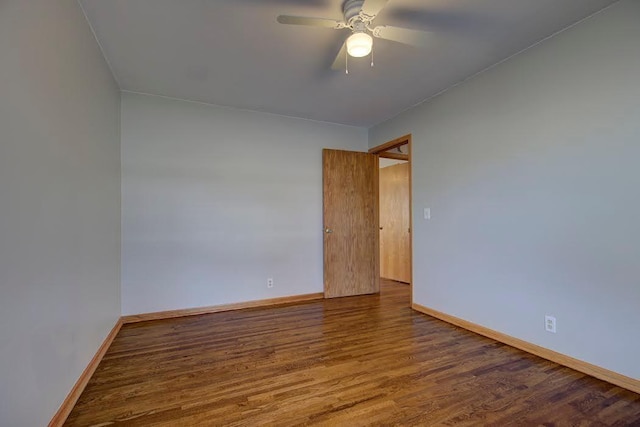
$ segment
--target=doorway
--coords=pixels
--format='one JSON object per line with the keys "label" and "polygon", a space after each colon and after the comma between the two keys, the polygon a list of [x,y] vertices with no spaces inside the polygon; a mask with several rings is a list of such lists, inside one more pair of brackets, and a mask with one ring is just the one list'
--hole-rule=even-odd
{"label": "doorway", "polygon": [[411,134],[393,140],[369,150],[370,154],[377,154],[380,160],[379,183],[379,238],[380,244],[379,269],[381,278],[406,283],[410,286],[410,292],[412,296],[412,285],[411,190]]}
{"label": "doorway", "polygon": [[412,296],[412,277],[411,208],[411,135],[404,136],[371,149],[368,153],[323,149],[323,197],[324,297],[329,298],[379,293],[380,285],[380,231],[379,208],[379,158],[405,161],[407,165],[408,185],[408,226],[404,226],[405,240],[409,244],[408,254],[402,257],[408,264],[408,281]]}

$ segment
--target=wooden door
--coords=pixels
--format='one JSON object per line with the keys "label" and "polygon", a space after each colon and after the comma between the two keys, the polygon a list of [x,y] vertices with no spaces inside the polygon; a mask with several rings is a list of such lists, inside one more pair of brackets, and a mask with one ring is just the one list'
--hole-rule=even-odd
{"label": "wooden door", "polygon": [[380,216],[380,273],[381,277],[398,281],[409,283],[411,279],[410,229],[409,174],[409,163],[403,163],[381,168],[379,172]]}
{"label": "wooden door", "polygon": [[378,211],[378,156],[366,153],[324,149],[323,154],[323,207],[324,229],[324,294],[328,298],[375,293],[379,292],[379,277],[378,260],[379,254]]}

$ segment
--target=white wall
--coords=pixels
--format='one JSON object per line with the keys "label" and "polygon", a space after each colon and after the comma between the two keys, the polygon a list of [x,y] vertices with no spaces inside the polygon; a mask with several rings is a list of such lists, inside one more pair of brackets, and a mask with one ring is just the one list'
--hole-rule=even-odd
{"label": "white wall", "polygon": [[[122,314],[130,314],[222,304],[292,295],[322,292],[322,185],[321,156],[322,148],[340,148],[363,151],[367,149],[367,129],[316,122],[142,95],[124,93],[122,99],[122,219],[123,229]],[[267,290],[267,277],[274,277],[275,287]]]}
{"label": "white wall", "polygon": [[120,209],[119,92],[79,6],[75,0],[10,0],[0,2],[0,426],[42,426],[48,423],[119,317],[120,311]]}
{"label": "white wall", "polygon": [[[370,130],[370,147],[408,133],[413,133],[414,293],[415,302],[633,377],[640,378],[640,167],[640,1],[626,0],[426,103]],[[556,335],[543,331],[544,314],[556,315],[558,323]],[[432,220],[422,220],[424,207],[432,208]]]}

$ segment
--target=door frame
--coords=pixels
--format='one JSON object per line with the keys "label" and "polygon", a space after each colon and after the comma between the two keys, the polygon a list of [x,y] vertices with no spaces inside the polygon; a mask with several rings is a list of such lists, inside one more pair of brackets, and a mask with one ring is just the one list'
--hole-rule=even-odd
{"label": "door frame", "polygon": [[[382,154],[386,151],[405,145],[408,147],[408,154],[405,156],[409,166],[409,218],[410,230],[409,249],[411,269],[410,272],[410,280],[409,284],[410,288],[410,308],[413,303],[413,228],[413,222],[412,183],[412,134],[407,134],[372,148],[367,152],[378,155],[378,157],[391,158],[403,160],[405,159],[403,155],[391,154]],[[380,257],[378,256],[378,263],[377,270],[380,271]],[[378,230],[380,225],[381,224],[378,223]],[[380,217],[378,214],[378,221]]]}

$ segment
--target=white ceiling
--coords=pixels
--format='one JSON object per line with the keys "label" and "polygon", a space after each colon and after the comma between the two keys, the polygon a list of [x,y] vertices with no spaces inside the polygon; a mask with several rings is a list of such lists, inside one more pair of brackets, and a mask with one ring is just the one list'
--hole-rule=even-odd
{"label": "white ceiling", "polygon": [[380,39],[374,39],[375,68],[370,68],[368,58],[350,59],[350,73],[331,71],[330,66],[349,31],[277,24],[276,17],[281,14],[342,19],[341,0],[80,0],[121,88],[127,90],[323,121],[368,127],[385,120],[476,73],[615,2],[615,0],[391,0],[373,23],[402,26],[432,31],[432,44],[419,49]]}

